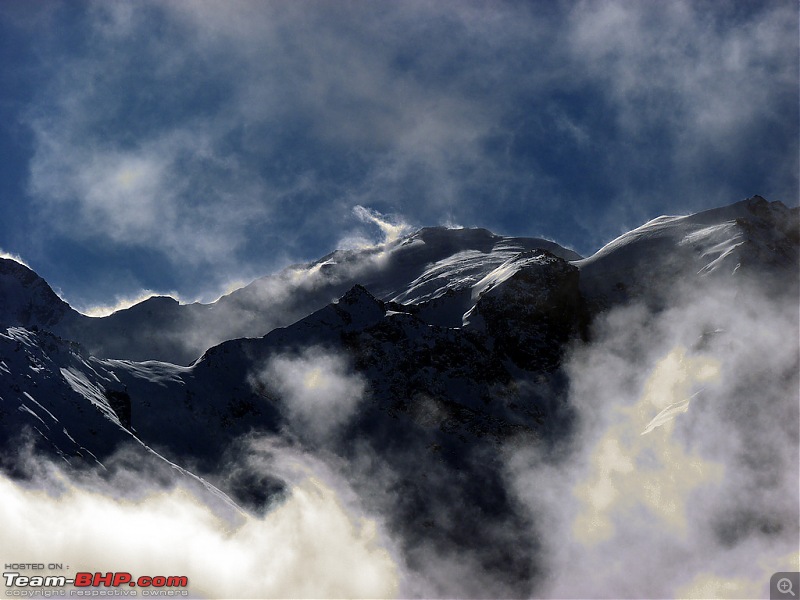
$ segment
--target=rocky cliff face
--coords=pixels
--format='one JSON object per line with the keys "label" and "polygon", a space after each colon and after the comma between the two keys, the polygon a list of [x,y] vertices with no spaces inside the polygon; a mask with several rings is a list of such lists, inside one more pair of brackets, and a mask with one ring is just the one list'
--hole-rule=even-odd
{"label": "rocky cliff face", "polygon": [[579,288],[579,273],[577,268],[542,249],[521,253],[497,269],[476,286],[473,295],[477,297],[475,305],[464,317],[467,329],[478,329],[484,331],[496,352],[510,359],[518,366],[527,370],[548,372],[558,368],[565,344],[580,332],[584,320],[582,297]]}

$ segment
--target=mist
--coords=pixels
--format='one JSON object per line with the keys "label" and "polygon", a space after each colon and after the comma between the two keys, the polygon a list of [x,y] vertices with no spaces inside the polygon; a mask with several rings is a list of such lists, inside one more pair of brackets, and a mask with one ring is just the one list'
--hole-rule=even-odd
{"label": "mist", "polygon": [[291,425],[305,438],[323,441],[339,432],[353,416],[367,392],[367,386],[363,377],[352,372],[345,358],[321,347],[315,346],[296,354],[279,354],[271,357],[263,369],[254,376],[254,384],[273,388],[283,400]]}
{"label": "mist", "polygon": [[537,520],[546,549],[541,555],[548,576],[536,586],[536,596],[565,598],[720,597],[743,598],[764,596],[772,572],[798,569],[798,331],[797,299],[790,293],[769,296],[756,282],[704,281],[694,290],[676,290],[670,308],[656,313],[639,303],[612,309],[595,323],[593,342],[575,347],[567,362],[571,403],[578,412],[578,429],[555,457],[544,458],[534,447],[508,453],[508,482]]}
{"label": "mist", "polygon": [[[190,598],[357,598],[394,597],[398,588],[398,568],[384,544],[386,540],[378,521],[359,511],[355,498],[332,472],[304,454],[262,440],[253,442],[245,459],[250,470],[269,467],[271,474],[283,477],[289,491],[259,516],[222,501],[218,493],[163,469],[108,463],[113,477],[100,477],[97,473],[68,474],[54,464],[41,460],[27,467],[38,475],[26,483],[0,476],[0,547],[6,549],[5,563],[63,563],[66,577],[81,571],[93,572],[126,571],[136,577],[144,575],[187,576]],[[268,464],[263,461],[265,447],[270,449]]]}

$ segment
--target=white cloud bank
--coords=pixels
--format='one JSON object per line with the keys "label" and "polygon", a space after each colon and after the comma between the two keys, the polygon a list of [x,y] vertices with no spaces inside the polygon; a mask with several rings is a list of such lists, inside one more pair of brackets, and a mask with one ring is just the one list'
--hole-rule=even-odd
{"label": "white cloud bank", "polygon": [[144,575],[186,576],[191,597],[218,598],[390,598],[398,592],[398,569],[387,550],[381,544],[376,522],[353,512],[351,505],[346,507],[332,487],[308,470],[296,476],[287,499],[260,518],[247,514],[225,516],[211,507],[217,503],[179,486],[168,489],[152,486],[141,473],[126,473],[124,479],[139,489],[122,493],[108,485],[83,486],[69,483],[55,470],[48,467],[49,475],[30,488],[0,476],[0,542],[6,563],[64,563],[67,573],[125,571],[136,577]]}

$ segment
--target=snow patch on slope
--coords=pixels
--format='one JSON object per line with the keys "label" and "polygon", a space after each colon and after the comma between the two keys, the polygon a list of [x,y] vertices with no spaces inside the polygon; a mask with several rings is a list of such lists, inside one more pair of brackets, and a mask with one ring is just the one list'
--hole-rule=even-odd
{"label": "snow patch on slope", "polygon": [[121,425],[118,417],[114,411],[109,407],[103,391],[97,386],[91,383],[84,373],[74,368],[60,368],[60,373],[74,391],[90,401],[94,405],[109,419]]}

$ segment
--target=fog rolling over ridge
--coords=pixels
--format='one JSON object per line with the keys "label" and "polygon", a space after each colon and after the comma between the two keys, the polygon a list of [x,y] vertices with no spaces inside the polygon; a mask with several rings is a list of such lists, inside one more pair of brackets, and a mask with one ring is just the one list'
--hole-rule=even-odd
{"label": "fog rolling over ridge", "polygon": [[800,398],[799,210],[757,196],[725,207],[681,217],[661,216],[619,237],[586,259],[546,239],[497,236],[484,229],[426,228],[371,247],[344,250],[261,279],[210,304],[184,304],[156,297],[104,318],[89,318],[68,307],[34,271],[10,259],[0,259],[0,437],[3,449],[0,489],[4,548],[16,547],[17,559],[41,563],[44,551],[83,570],[156,571],[187,575],[191,593],[203,597],[363,597],[568,598],[761,597],[775,571],[798,570]]}

